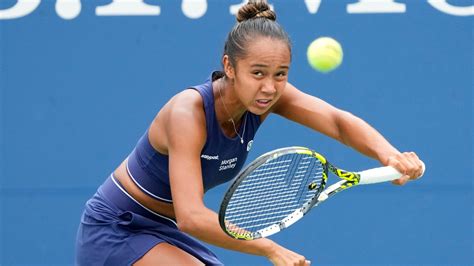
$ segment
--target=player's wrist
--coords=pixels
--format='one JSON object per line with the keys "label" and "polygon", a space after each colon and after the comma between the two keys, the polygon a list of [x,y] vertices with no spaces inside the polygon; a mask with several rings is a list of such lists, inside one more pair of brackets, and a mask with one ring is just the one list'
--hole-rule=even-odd
{"label": "player's wrist", "polygon": [[381,153],[380,152],[377,156],[378,161],[380,161],[382,165],[388,166],[389,164],[390,166],[390,161],[396,156],[401,153],[397,150],[395,149],[393,150]]}
{"label": "player's wrist", "polygon": [[[260,255],[266,257],[266,258],[270,258],[274,256],[278,251],[279,245],[276,243],[268,239],[264,239],[266,238],[262,239],[259,239],[263,241],[262,242],[261,247],[262,247]],[[259,241],[258,239],[257,241]]]}

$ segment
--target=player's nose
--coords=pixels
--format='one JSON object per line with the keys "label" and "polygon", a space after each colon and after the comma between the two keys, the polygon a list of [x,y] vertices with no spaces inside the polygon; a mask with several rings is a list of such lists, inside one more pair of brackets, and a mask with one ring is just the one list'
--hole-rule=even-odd
{"label": "player's nose", "polygon": [[276,88],[275,83],[271,80],[267,80],[262,84],[261,91],[264,93],[268,94],[272,94],[276,92]]}

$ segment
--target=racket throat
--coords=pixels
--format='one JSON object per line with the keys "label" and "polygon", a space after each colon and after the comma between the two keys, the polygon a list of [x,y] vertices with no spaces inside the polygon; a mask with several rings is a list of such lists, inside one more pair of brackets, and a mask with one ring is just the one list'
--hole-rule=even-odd
{"label": "racket throat", "polygon": [[320,193],[318,197],[317,202],[313,207],[326,200],[333,195],[341,191],[354,185],[354,182],[350,182],[346,180],[342,180],[338,182],[333,184]]}

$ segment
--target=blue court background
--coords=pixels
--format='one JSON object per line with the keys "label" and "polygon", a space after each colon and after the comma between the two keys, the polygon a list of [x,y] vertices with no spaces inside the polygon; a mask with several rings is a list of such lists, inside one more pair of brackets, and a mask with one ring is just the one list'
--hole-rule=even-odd
{"label": "blue court background", "polygon": [[[212,70],[218,68],[225,37],[234,22],[228,6],[242,2],[209,0],[206,13],[201,18],[191,19],[183,14],[180,1],[145,1],[161,8],[160,16],[99,16],[95,14],[96,7],[108,4],[112,0],[82,1],[82,12],[71,21],[59,17],[54,9],[56,1],[43,0],[35,11],[21,18],[0,20],[0,265],[73,265],[75,235],[84,203],[107,176],[127,155],[161,106],[174,94],[189,86],[203,82]],[[405,13],[349,14],[345,8],[356,0],[322,1],[317,13],[310,13],[304,1],[273,0],[279,22],[287,29],[293,41],[293,59],[290,81],[304,91],[317,96],[368,121],[402,151],[416,151],[428,166],[425,177],[402,188],[386,184],[356,188],[350,192],[341,194],[314,210],[302,221],[272,239],[308,257],[317,265],[344,264],[390,264],[473,265],[473,116],[473,17],[450,15],[435,9],[425,0],[398,0],[406,5]],[[378,166],[377,162],[363,156],[335,141],[273,115],[258,132],[249,160],[273,148],[291,145],[302,145],[317,149],[337,165],[356,170]],[[320,36],[332,36],[341,42],[346,53],[340,69],[326,75],[311,70],[305,59],[306,48],[313,39]],[[227,265],[269,264],[265,259],[211,247]],[[227,185],[209,191],[205,201],[216,211]],[[0,0],[0,10],[15,6],[17,0]],[[473,1],[453,1],[450,5],[471,6]]]}

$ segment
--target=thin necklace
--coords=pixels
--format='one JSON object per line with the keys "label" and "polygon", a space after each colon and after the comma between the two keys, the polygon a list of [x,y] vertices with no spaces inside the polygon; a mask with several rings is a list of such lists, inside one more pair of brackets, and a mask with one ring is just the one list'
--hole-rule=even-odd
{"label": "thin necklace", "polygon": [[223,100],[223,98],[221,92],[221,86],[219,86],[218,91],[220,96],[220,100],[222,103],[226,112],[230,118],[228,119],[232,124],[235,132],[240,139],[241,144],[245,143],[244,142],[243,137],[245,134],[246,124],[247,118],[247,114],[246,112],[244,123],[244,127],[242,135],[239,134],[236,128],[235,122],[229,112]]}

